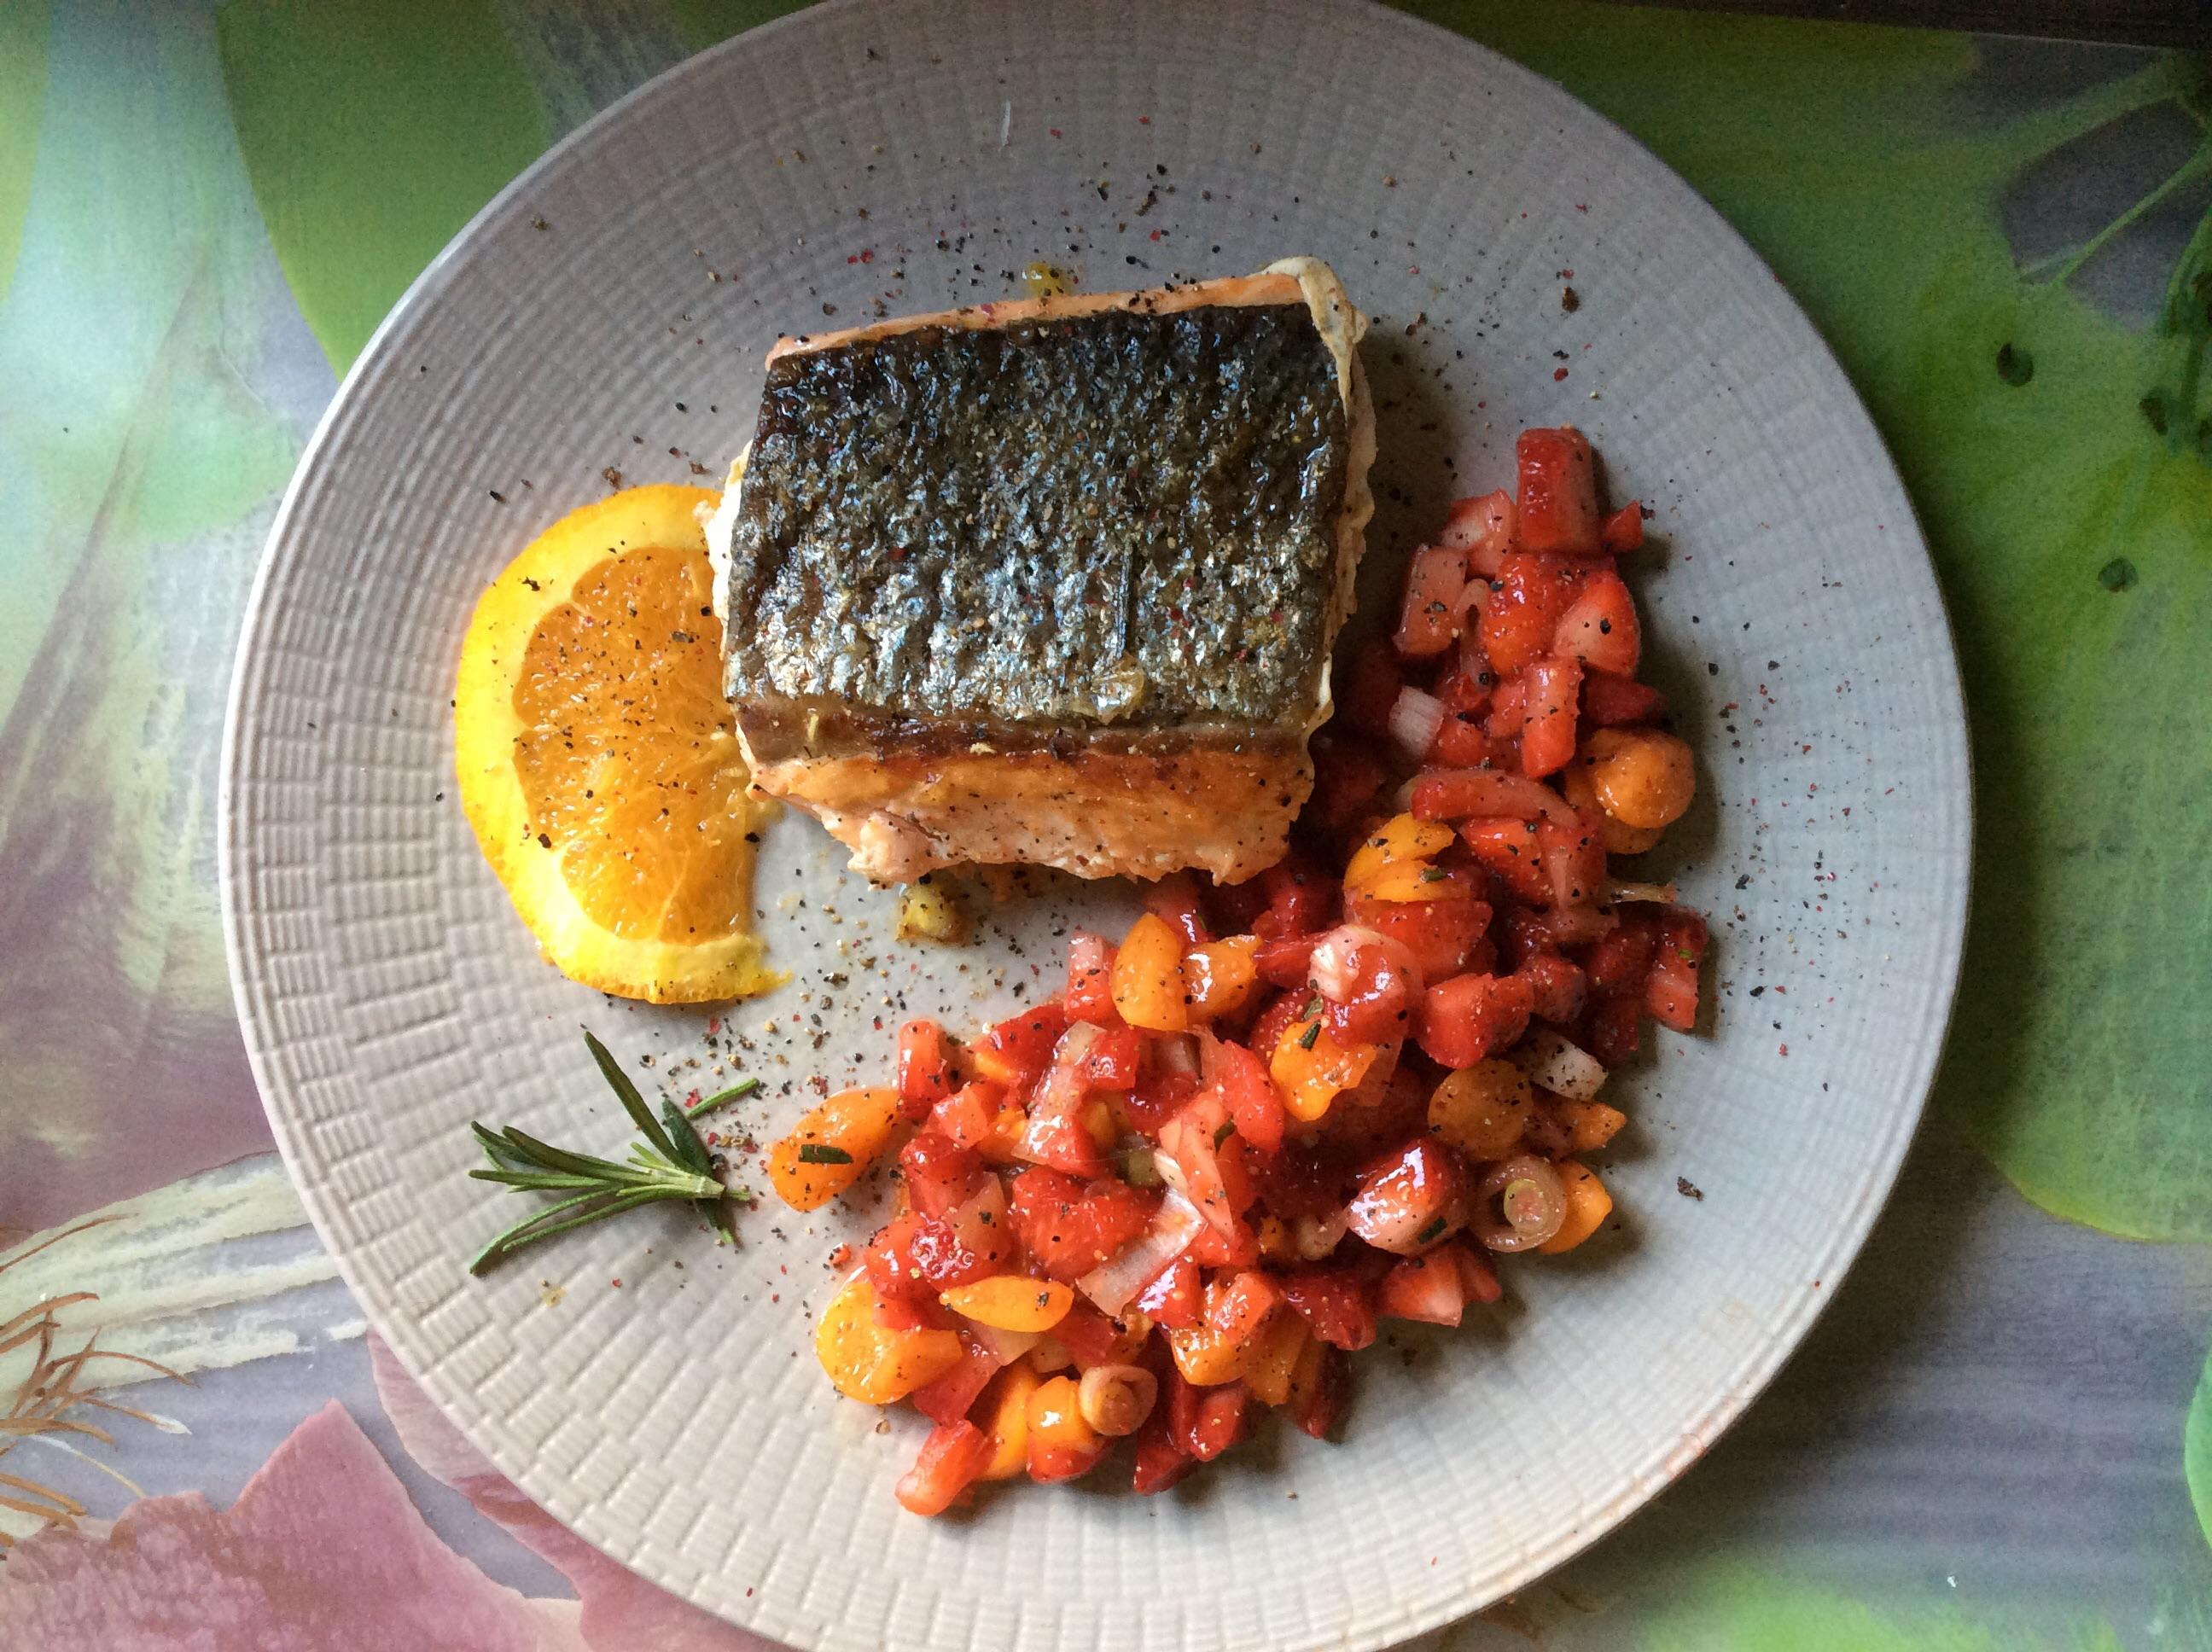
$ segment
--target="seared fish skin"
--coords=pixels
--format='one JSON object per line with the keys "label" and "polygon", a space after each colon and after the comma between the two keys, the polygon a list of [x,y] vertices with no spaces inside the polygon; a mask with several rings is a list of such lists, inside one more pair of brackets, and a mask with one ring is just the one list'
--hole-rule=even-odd
{"label": "seared fish skin", "polygon": [[958,862],[1045,862],[1090,877],[1200,867],[1234,879],[1273,861],[1311,780],[1304,738],[1327,710],[1327,661],[1359,544],[1347,506],[1365,501],[1364,386],[1293,275],[1274,275],[1164,291],[994,306],[781,343],[772,355],[741,493],[728,514],[726,683],[758,787],[816,812],[872,877],[893,880]]}

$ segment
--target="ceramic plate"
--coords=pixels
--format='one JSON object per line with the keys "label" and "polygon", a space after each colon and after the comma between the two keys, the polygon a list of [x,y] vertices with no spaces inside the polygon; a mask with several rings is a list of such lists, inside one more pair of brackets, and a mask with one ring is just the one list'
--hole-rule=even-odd
{"label": "ceramic plate", "polygon": [[[1900,485],[1851,387],[1769,269],[1674,175],[1556,87],[1471,44],[1396,14],[1327,3],[1057,7],[968,3],[828,5],[743,36],[656,81],[560,145],[489,207],[415,284],[352,372],[302,461],[262,566],[237,673],[222,799],[226,920],[241,1021],[275,1130],[321,1234],[377,1328],[464,1431],[544,1507],[642,1576],[766,1635],[804,1647],[1375,1648],[1486,1605],[1586,1546],[1684,1470],[1770,1378],[1838,1283],[1891,1184],[1923,1102],[1952,997],[1967,891],[1968,789],[1960,697],[1936,586]],[[770,830],[760,886],[763,928],[791,985],[723,1017],[611,1004],[545,967],[477,853],[452,793],[449,710],[456,651],[473,598],[529,536],[610,483],[716,477],[748,434],[765,349],[778,334],[1009,295],[1031,261],[1060,264],[1097,289],[1248,270],[1294,252],[1328,258],[1376,322],[1365,348],[1382,424],[1369,604],[1449,496],[1506,484],[1517,429],[1570,420],[1590,433],[1618,495],[1650,501],[1658,548],[1638,564],[1653,671],[1703,758],[1702,801],[1661,858],[1714,921],[1717,1011],[1708,1036],[1650,1035],[1654,1055],[1614,1084],[1636,1127],[1606,1163],[1622,1219],[1574,1257],[1511,1267],[1507,1307],[1457,1335],[1403,1334],[1364,1360],[1340,1444],[1275,1430],[1163,1498],[1127,1495],[1125,1469],[1070,1491],[1005,1487],[969,1519],[914,1519],[890,1496],[921,1427],[835,1399],[810,1354],[832,1244],[867,1232],[866,1212],[751,1212],[735,1249],[660,1209],[574,1236],[478,1280],[464,1266],[514,1202],[469,1181],[471,1115],[610,1151],[627,1135],[578,1042],[589,1024],[641,1078],[679,1093],[738,1066],[769,1081],[737,1123],[767,1140],[829,1084],[882,1076],[902,1014],[941,1012],[960,1025],[1049,990],[1069,914],[1111,923],[1127,891],[1066,890],[996,909],[965,953],[894,945],[890,898],[853,880],[812,823],[788,815]]]}

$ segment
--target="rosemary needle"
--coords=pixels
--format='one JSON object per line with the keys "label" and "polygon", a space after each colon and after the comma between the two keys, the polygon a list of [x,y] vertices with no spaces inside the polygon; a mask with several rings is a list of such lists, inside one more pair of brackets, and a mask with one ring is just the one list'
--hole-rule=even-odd
{"label": "rosemary needle", "polygon": [[727,1239],[723,1200],[750,1203],[750,1191],[725,1186],[714,1174],[712,1161],[692,1125],[691,1118],[757,1088],[758,1079],[750,1079],[687,1111],[672,1102],[664,1102],[659,1119],[601,1042],[586,1030],[585,1039],[595,1062],[643,1139],[630,1142],[629,1161],[621,1163],[557,1148],[511,1126],[496,1131],[472,1121],[470,1127],[489,1164],[470,1171],[471,1178],[524,1191],[567,1193],[500,1233],[471,1260],[469,1272],[478,1274],[529,1244],[657,1202],[685,1200],[697,1204]]}

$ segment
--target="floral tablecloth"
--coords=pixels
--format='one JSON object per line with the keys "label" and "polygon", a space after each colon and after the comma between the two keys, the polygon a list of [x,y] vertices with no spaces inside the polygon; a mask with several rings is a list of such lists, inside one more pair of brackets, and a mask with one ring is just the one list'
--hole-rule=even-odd
{"label": "floral tablecloth", "polygon": [[[1802,1352],[1741,1424],[1644,1515],[1559,1574],[1433,1643],[1471,1649],[2108,1649],[2212,1645],[2212,693],[2202,662],[2212,605],[2212,58],[1552,3],[1415,6],[1553,76],[1650,143],[1743,229],[1831,339],[1882,426],[1923,517],[1957,630],[1973,726],[1978,870],[1963,996],[1931,1116],[1868,1251]],[[366,1329],[276,1162],[233,1021],[216,920],[213,818],[221,718],[243,599],[280,492],[336,381],[404,284],[481,203],[549,143],[647,76],[783,7],[732,0],[13,1],[0,9],[0,1647],[720,1649],[757,1645],[625,1574],[544,1517],[429,1411]]]}

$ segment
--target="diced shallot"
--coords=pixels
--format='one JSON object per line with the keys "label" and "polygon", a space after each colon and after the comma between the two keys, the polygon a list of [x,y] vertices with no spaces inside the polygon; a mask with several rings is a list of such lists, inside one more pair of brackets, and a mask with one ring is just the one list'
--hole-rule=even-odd
{"label": "diced shallot", "polygon": [[1409,686],[1401,689],[1389,713],[1389,729],[1392,741],[1408,761],[1418,763],[1425,759],[1443,724],[1445,710],[1443,702],[1432,695]]}
{"label": "diced shallot", "polygon": [[993,1357],[1002,1369],[1023,1357],[1044,1339],[1042,1333],[1009,1331],[970,1321],[964,1327],[969,1336],[976,1343],[988,1350]]}
{"label": "diced shallot", "polygon": [[1159,1211],[1146,1231],[1077,1281],[1079,1290],[1105,1314],[1115,1316],[1148,1285],[1187,1250],[1206,1225],[1202,1215],[1180,1189],[1170,1186]]}
{"label": "diced shallot", "polygon": [[1195,1039],[1189,1034],[1163,1035],[1149,1041],[1152,1052],[1160,1069],[1164,1072],[1196,1077],[1200,1073],[1200,1053]]}
{"label": "diced shallot", "polygon": [[1602,896],[1607,904],[1633,903],[1646,903],[1672,906],[1679,899],[1675,884],[1607,879]]}
{"label": "diced shallot", "polygon": [[1540,1027],[1533,1031],[1513,1056],[1532,1083],[1541,1088],[1577,1102],[1592,1101],[1597,1096],[1607,1078],[1607,1069],[1593,1056],[1557,1032]]}

